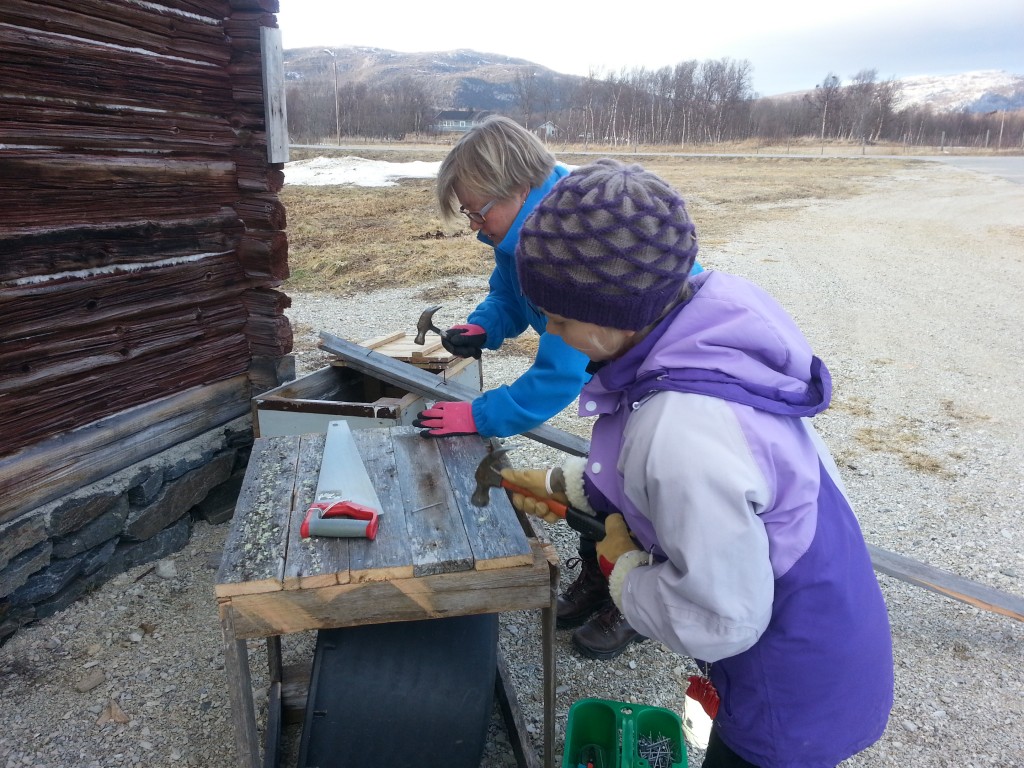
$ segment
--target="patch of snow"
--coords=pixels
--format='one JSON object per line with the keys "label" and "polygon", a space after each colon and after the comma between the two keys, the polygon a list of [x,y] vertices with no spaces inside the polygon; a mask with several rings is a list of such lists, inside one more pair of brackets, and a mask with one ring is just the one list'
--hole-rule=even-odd
{"label": "patch of snow", "polygon": [[436,177],[441,161],[431,162],[420,161],[404,162],[375,161],[353,156],[341,158],[318,157],[307,160],[286,163],[284,170],[285,184],[314,186],[350,184],[356,186],[377,187],[397,185],[397,179],[408,178],[424,179]]}

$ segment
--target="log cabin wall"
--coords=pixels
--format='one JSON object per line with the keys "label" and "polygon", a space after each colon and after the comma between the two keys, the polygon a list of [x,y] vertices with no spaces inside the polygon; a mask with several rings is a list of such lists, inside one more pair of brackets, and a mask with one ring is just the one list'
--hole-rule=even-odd
{"label": "log cabin wall", "polygon": [[276,25],[277,0],[4,0],[0,7],[0,507],[0,644],[23,624],[61,609],[95,583],[184,546],[196,515],[219,522],[229,514],[251,443],[250,398],[290,378],[291,328],[283,313],[289,299],[276,289],[288,274],[284,211],[277,194],[283,183],[282,164],[269,162],[261,36]]}

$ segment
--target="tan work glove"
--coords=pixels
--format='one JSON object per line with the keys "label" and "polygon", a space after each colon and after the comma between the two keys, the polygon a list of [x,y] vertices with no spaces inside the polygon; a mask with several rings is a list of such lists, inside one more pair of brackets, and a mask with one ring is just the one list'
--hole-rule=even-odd
{"label": "tan work glove", "polygon": [[642,551],[632,538],[622,515],[617,512],[608,516],[605,520],[605,537],[596,543],[596,547],[599,565],[605,576],[610,578],[616,563],[621,555],[633,551]]}
{"label": "tan work glove", "polygon": [[551,523],[559,521],[562,517],[549,508],[545,501],[549,499],[567,506],[569,502],[564,490],[565,486],[561,468],[556,467],[545,469],[522,469],[506,468],[501,471],[503,481],[517,488],[510,488],[512,505],[518,510]]}
{"label": "tan work glove", "polygon": [[635,568],[648,565],[651,561],[648,553],[638,546],[632,538],[622,515],[616,512],[605,519],[605,537],[596,544],[599,567],[608,579],[609,593],[615,605],[620,611],[625,612],[622,597],[627,575]]}

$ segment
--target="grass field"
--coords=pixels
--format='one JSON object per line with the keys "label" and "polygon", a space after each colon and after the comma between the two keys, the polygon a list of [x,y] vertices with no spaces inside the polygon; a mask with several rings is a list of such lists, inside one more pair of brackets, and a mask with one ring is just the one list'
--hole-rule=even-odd
{"label": "grass field", "polygon": [[[435,201],[433,180],[405,180],[393,187],[319,186],[289,186],[287,182],[280,195],[288,214],[289,259],[291,276],[283,288],[287,291],[322,292],[337,295],[351,295],[386,287],[414,285],[447,276],[488,273],[493,265],[492,251],[478,242],[465,224],[443,225]],[[817,199],[836,199],[860,193],[868,181],[888,173],[903,162],[859,157],[735,157],[619,154],[621,161],[635,160],[673,184],[686,199],[704,250],[729,241],[745,223],[770,217],[788,217],[797,205]],[[332,151],[335,156],[354,154],[365,158],[398,162],[442,160],[448,147],[427,145],[415,150]],[[558,154],[559,160],[574,166],[595,160],[595,154]],[[294,150],[292,160],[331,155],[332,150]]]}

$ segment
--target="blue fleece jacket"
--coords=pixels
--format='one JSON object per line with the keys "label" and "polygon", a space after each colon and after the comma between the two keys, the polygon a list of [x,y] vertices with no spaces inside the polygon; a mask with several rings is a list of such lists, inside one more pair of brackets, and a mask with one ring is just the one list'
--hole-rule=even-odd
{"label": "blue fleece jacket", "polygon": [[[503,437],[524,432],[540,425],[572,403],[591,376],[585,371],[589,361],[586,356],[569,346],[559,337],[545,333],[546,317],[522,294],[516,270],[515,255],[523,222],[556,182],[571,171],[568,167],[558,164],[543,185],[532,189],[514,222],[502,240],[496,244],[480,231],[477,236],[479,240],[494,249],[495,267],[489,279],[489,294],[469,316],[467,322],[483,327],[487,335],[487,349],[498,349],[506,339],[517,337],[531,326],[540,336],[536,358],[530,367],[513,383],[489,390],[472,402],[472,413],[478,432],[484,436]],[[702,268],[695,264],[692,274],[701,272]]]}

